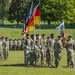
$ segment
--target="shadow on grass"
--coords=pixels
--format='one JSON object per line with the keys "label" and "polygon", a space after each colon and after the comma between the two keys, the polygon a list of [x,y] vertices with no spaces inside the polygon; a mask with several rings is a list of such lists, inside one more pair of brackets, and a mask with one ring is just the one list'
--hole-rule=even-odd
{"label": "shadow on grass", "polygon": [[[36,68],[56,68],[54,66],[50,67],[46,65],[35,65],[31,66],[31,65],[26,66],[25,64],[2,64],[4,65],[0,65],[0,67],[23,67]],[[66,66],[61,66],[61,68],[69,68]]]}
{"label": "shadow on grass", "polygon": [[[49,68],[51,67],[49,67],[45,65],[35,65],[31,66],[31,65],[26,66],[25,64],[2,64],[4,65],[0,65],[0,67],[23,67],[36,68]],[[50,68],[55,68],[54,66],[52,67]]]}

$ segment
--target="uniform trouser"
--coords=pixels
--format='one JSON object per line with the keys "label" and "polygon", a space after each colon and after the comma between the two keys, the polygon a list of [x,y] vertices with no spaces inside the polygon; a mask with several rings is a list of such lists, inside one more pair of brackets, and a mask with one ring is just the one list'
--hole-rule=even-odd
{"label": "uniform trouser", "polygon": [[55,64],[58,68],[59,63],[61,59],[61,51],[60,53],[56,52],[54,54],[55,60]]}
{"label": "uniform trouser", "polygon": [[47,55],[46,60],[48,64],[48,65],[52,65],[52,64],[54,57],[54,51],[49,51],[51,50],[47,51],[46,57]]}
{"label": "uniform trouser", "polygon": [[67,51],[67,62],[68,66],[70,66],[74,67],[74,52],[71,52]]}
{"label": "uniform trouser", "polygon": [[7,59],[7,49],[3,48],[3,55],[4,59]]}
{"label": "uniform trouser", "polygon": [[30,53],[29,53],[27,54],[26,55],[26,64],[27,66],[30,60]]}
{"label": "uniform trouser", "polygon": [[36,62],[40,61],[39,60],[40,54],[40,50],[38,50],[40,49],[36,50]]}
{"label": "uniform trouser", "polygon": [[0,50],[0,59],[4,58],[3,57],[3,50]]}
{"label": "uniform trouser", "polygon": [[33,65],[33,51],[31,51],[30,54],[30,64]]}

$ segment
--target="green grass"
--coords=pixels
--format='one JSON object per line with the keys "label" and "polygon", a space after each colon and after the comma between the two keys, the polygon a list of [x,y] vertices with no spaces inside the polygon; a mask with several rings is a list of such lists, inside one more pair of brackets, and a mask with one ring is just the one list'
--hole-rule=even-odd
{"label": "green grass", "polygon": [[61,66],[63,67],[61,69],[57,68],[49,68],[45,63],[43,68],[43,66],[39,67],[40,66],[33,67],[29,66],[31,67],[26,67],[22,64],[24,64],[24,52],[22,51],[11,51],[9,52],[9,56],[7,60],[5,61],[1,61],[0,64],[0,75],[67,75],[65,74],[70,75],[75,75],[75,69],[69,68],[66,67],[67,63],[66,65],[66,52],[64,49],[62,52],[62,58],[60,63],[60,67]]}
{"label": "green grass", "polygon": [[[6,38],[6,36],[10,38],[14,38],[12,39],[17,38],[23,38],[25,37],[21,35],[22,29],[14,28],[0,28],[0,36],[5,36]],[[56,38],[57,38],[58,35],[60,35],[59,30],[58,32],[54,29],[40,29],[42,30],[38,29],[35,29],[35,33],[34,31],[34,30],[29,33],[31,34],[36,33],[34,34],[40,34],[40,35],[44,33],[45,33],[47,37],[48,35],[49,37],[50,33],[54,33]],[[66,36],[71,35],[72,35],[74,40],[75,40],[75,29],[66,29]]]}

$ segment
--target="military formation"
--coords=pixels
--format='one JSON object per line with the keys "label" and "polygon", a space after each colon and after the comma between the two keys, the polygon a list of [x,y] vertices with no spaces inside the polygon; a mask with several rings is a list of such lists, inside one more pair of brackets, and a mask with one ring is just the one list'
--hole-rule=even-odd
{"label": "military formation", "polygon": [[[67,66],[70,68],[74,68],[74,56],[75,46],[75,42],[72,38],[72,36],[67,36],[69,37],[65,40],[62,39],[62,36],[58,36],[57,40],[54,36],[54,34],[50,34],[47,38],[46,40],[46,35],[44,34],[41,35],[43,36],[39,36],[39,34],[33,35],[35,34],[29,35],[31,34],[26,34],[26,38],[24,39],[25,38],[21,39],[15,39],[11,40],[13,39],[8,39],[8,37],[4,37],[6,38],[2,37],[0,39],[0,60],[5,60],[7,59],[9,54],[9,49],[11,52],[11,50],[15,51],[16,50],[20,50],[22,51],[23,49],[24,53],[24,62],[26,66],[30,66],[28,65],[34,66],[39,64],[39,62],[41,66],[42,65],[46,64],[50,67],[56,67],[56,68],[60,67],[61,55],[62,57],[61,53],[62,55],[62,50],[66,50],[67,54]],[[62,45],[64,44],[65,46]],[[52,64],[54,63],[55,65]]]}
{"label": "military formation", "polygon": [[7,37],[6,38],[2,37],[0,39],[0,62],[2,60],[6,60],[8,57],[9,52],[8,54],[9,51],[9,41]]}
{"label": "military formation", "polygon": [[[26,66],[31,65],[33,66],[39,64],[37,63],[41,63],[42,66],[44,63],[48,63],[46,64],[50,67],[54,67],[59,68],[58,67],[60,68],[59,64],[60,66],[61,56],[62,50],[66,49],[67,55],[67,66],[71,68],[74,68],[74,56],[75,46],[75,42],[73,39],[72,41],[72,36],[68,36],[67,40],[63,40],[62,37],[63,36],[58,36],[58,38],[56,39],[54,38],[54,34],[49,34],[51,35],[47,37],[47,40],[45,34],[42,34],[41,38],[38,33],[37,35],[36,33],[35,37],[33,33],[31,36],[28,34],[27,33],[24,45],[25,63]],[[53,66],[53,60],[55,65],[56,66]],[[63,45],[64,43],[65,47]]]}

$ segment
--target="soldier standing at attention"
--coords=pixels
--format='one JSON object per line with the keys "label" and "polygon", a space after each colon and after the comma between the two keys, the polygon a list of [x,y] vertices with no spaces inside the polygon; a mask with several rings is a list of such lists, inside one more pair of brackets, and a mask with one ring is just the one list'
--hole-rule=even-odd
{"label": "soldier standing at attention", "polygon": [[25,55],[25,65],[28,66],[28,64],[30,61],[30,56],[31,44],[30,35],[28,34],[26,34],[25,45],[24,55],[25,53],[24,57]]}
{"label": "soldier standing at attention", "polygon": [[16,50],[17,48],[17,39],[14,39],[13,42],[13,50]]}
{"label": "soldier standing at attention", "polygon": [[9,50],[13,50],[12,47],[13,47],[13,43],[12,39],[9,39]]}
{"label": "soldier standing at attention", "polygon": [[42,34],[41,43],[41,65],[43,65],[44,61],[45,57],[46,59],[46,55],[47,49],[46,51],[47,42],[45,38],[45,34]]}
{"label": "soldier standing at attention", "polygon": [[22,38],[21,43],[21,50],[24,50],[24,45],[25,41],[24,38]]}
{"label": "soldier standing at attention", "polygon": [[66,43],[67,56],[67,63],[68,67],[74,68],[74,57],[75,45],[75,41],[73,39],[72,41],[72,36],[68,36],[68,39]]}
{"label": "soldier standing at attention", "polygon": [[4,60],[8,59],[7,58],[6,51],[7,51],[6,47],[7,49],[7,45],[5,40],[3,36],[2,38],[2,47]]}
{"label": "soldier standing at attention", "polygon": [[6,60],[8,58],[9,48],[9,40],[7,36],[5,39],[7,45],[6,50]]}
{"label": "soldier standing at attention", "polygon": [[55,41],[54,38],[54,34],[51,34],[50,36],[51,38],[49,42],[48,43],[48,51],[49,49],[48,58],[49,56],[48,66],[52,67],[52,63],[54,58],[54,45]]}
{"label": "soldier standing at attention", "polygon": [[62,36],[58,36],[58,40],[56,40],[54,46],[54,50],[55,62],[55,66],[56,68],[60,68],[59,65],[59,63],[61,59],[61,52],[63,48],[62,43]]}
{"label": "soldier standing at attention", "polygon": [[4,59],[3,58],[3,54],[2,45],[2,39],[0,37],[0,60]]}
{"label": "soldier standing at attention", "polygon": [[36,34],[35,45],[35,49],[36,57],[36,61],[35,65],[38,63],[40,55],[40,51],[41,47],[40,42],[39,34]]}
{"label": "soldier standing at attention", "polygon": [[17,42],[17,49],[20,50],[21,50],[21,39],[18,39]]}
{"label": "soldier standing at attention", "polygon": [[31,37],[31,46],[30,59],[30,65],[35,65],[33,64],[35,60],[35,48],[34,47],[35,43],[34,34],[32,34]]}

